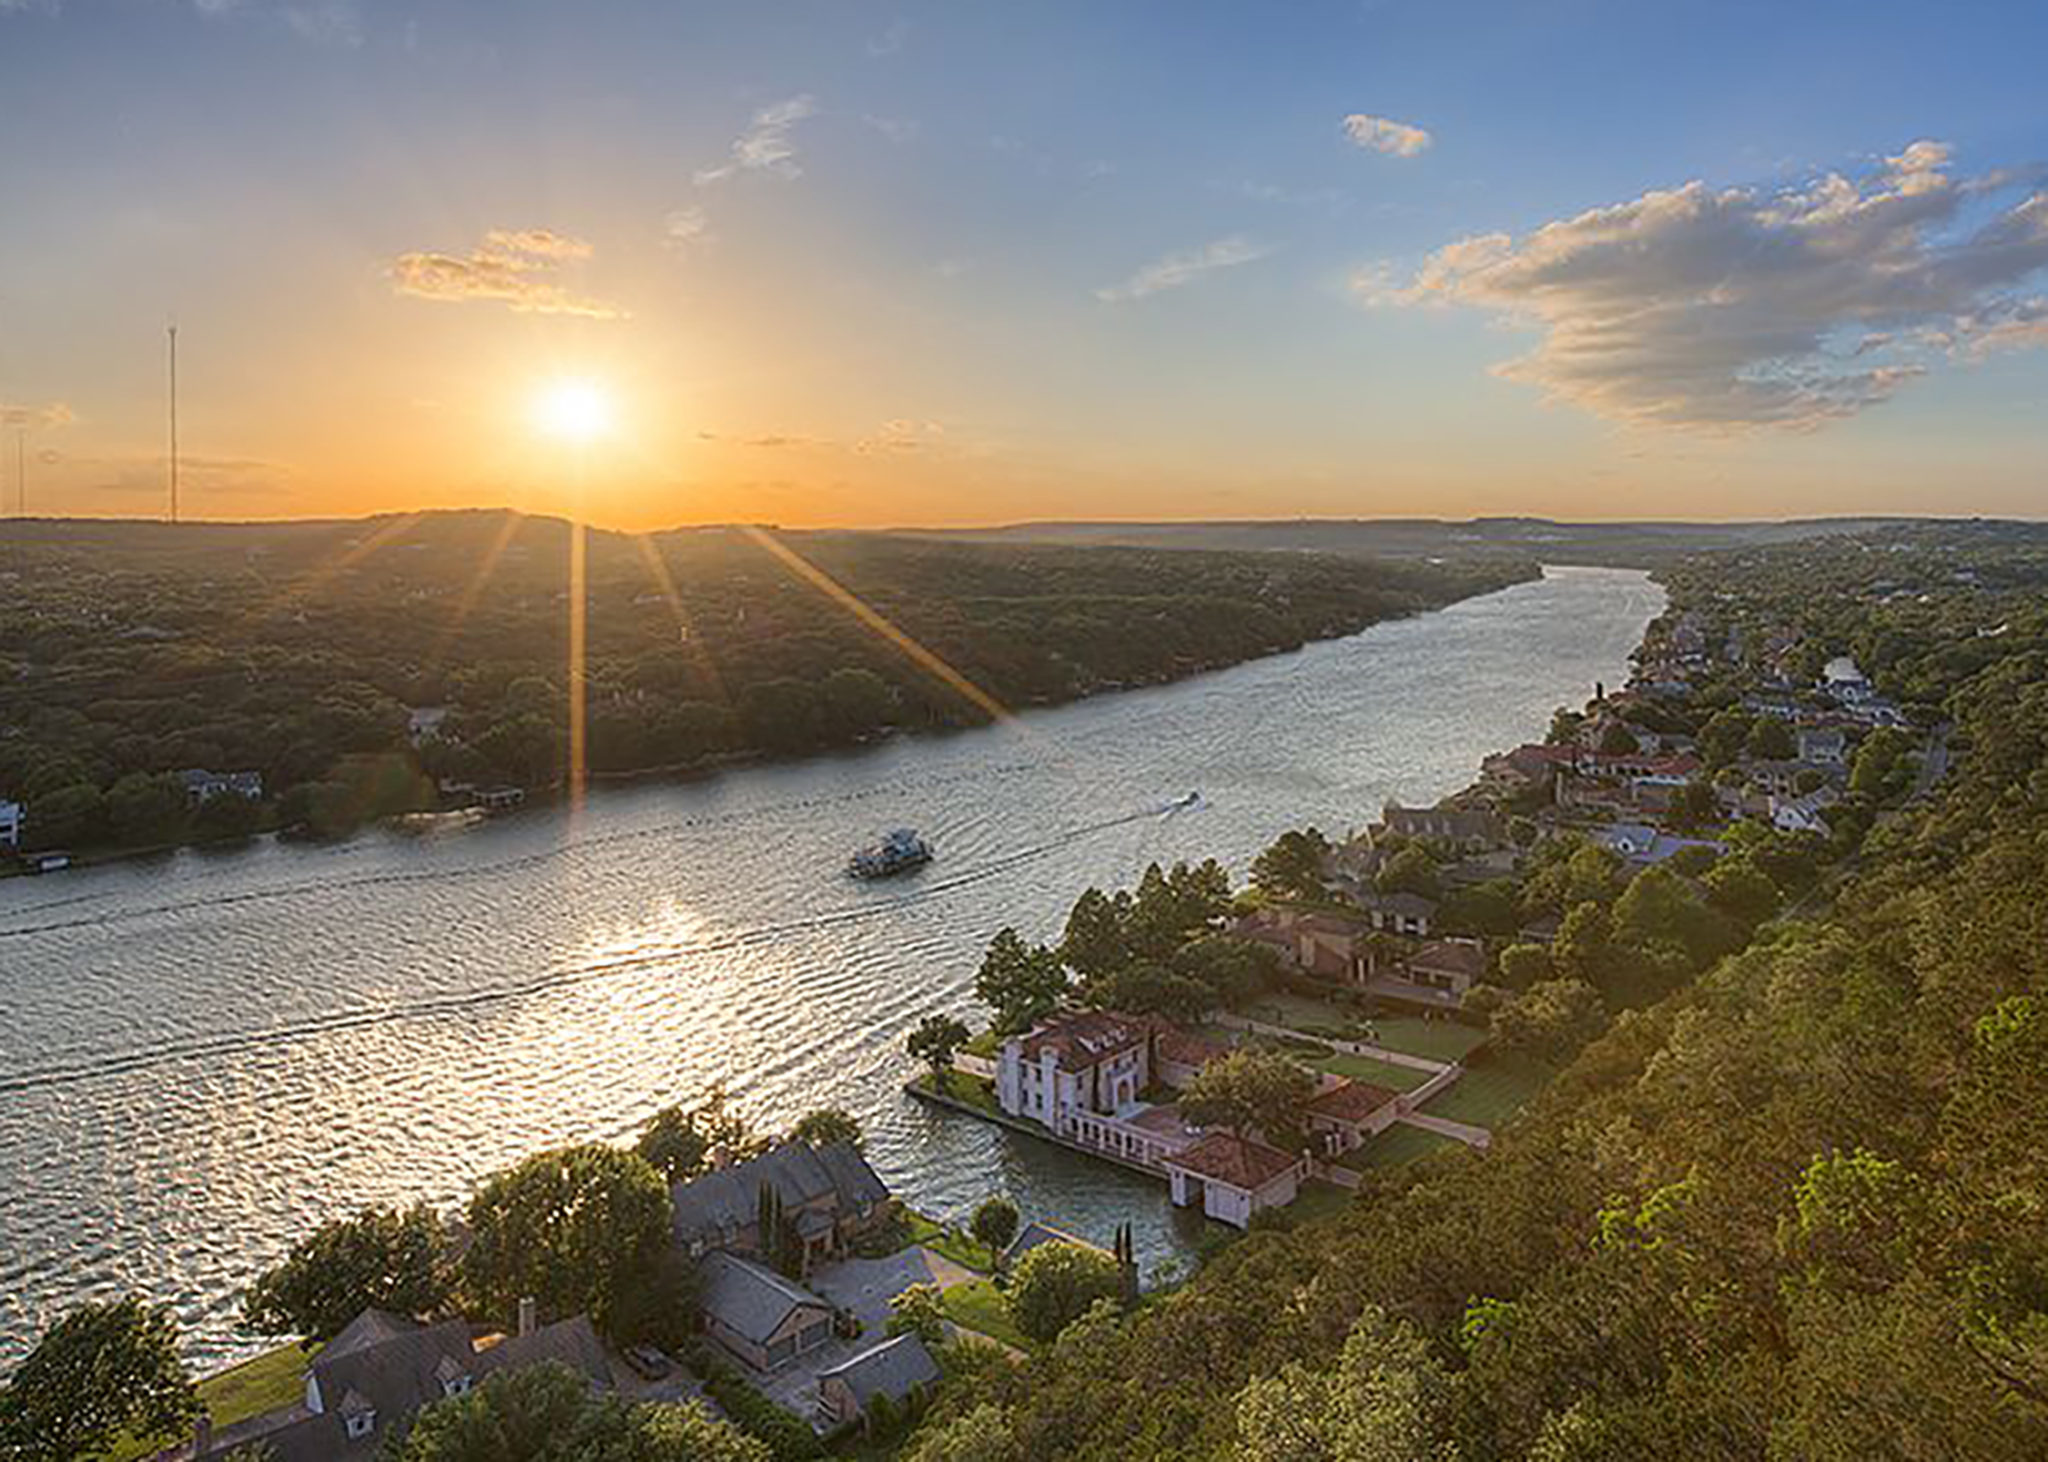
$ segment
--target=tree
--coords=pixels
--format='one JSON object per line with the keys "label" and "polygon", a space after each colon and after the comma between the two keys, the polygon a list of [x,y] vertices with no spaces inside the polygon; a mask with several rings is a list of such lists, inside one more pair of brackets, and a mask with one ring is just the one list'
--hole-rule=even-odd
{"label": "tree", "polygon": [[1370,1304],[1350,1330],[1334,1371],[1321,1373],[1291,1361],[1275,1375],[1253,1378],[1239,1395],[1236,1408],[1239,1448],[1234,1455],[1257,1462],[1456,1462],[1457,1393],[1454,1377],[1435,1357],[1425,1336],[1410,1323]]}
{"label": "tree", "polygon": [[1613,908],[1613,938],[1645,950],[1665,946],[1681,952],[1696,970],[1741,942],[1719,914],[1707,906],[1690,884],[1669,869],[1654,865],[1639,872]]}
{"label": "tree", "polygon": [[1598,750],[1610,756],[1635,755],[1641,750],[1641,745],[1634,731],[1627,723],[1617,719],[1610,719],[1605,722],[1602,729]]}
{"label": "tree", "polygon": [[1270,895],[1312,901],[1328,897],[1322,873],[1331,848],[1320,830],[1311,828],[1286,831],[1254,860],[1251,870],[1251,880],[1256,887]]}
{"label": "tree", "polygon": [[1499,879],[1457,890],[1445,901],[1439,911],[1439,920],[1447,929],[1464,934],[1499,937],[1514,934],[1519,924],[1515,885],[1511,880]]}
{"label": "tree", "polygon": [[1013,1321],[1026,1336],[1047,1343],[1101,1299],[1116,1300],[1122,1286],[1117,1265],[1111,1257],[1095,1249],[1067,1243],[1046,1243],[1029,1250],[1012,1270],[1005,1298]]}
{"label": "tree", "polygon": [[463,1257],[463,1276],[471,1297],[486,1315],[509,1320],[521,1298],[532,1297],[551,1318],[588,1311],[599,1328],[609,1330],[635,1286],[647,1281],[669,1241],[671,1199],[661,1176],[644,1158],[600,1143],[543,1152],[485,1182],[467,1210],[473,1241]]}
{"label": "tree", "polygon": [[857,1120],[845,1111],[835,1108],[821,1108],[805,1114],[791,1129],[790,1138],[815,1147],[823,1147],[845,1142],[858,1150],[864,1147],[864,1136]]}
{"label": "tree", "polygon": [[637,1138],[634,1150],[671,1184],[688,1181],[704,1172],[714,1152],[732,1161],[742,1161],[767,1151],[773,1141],[755,1134],[743,1116],[732,1109],[730,1098],[722,1084],[714,1084],[694,1110],[672,1105],[657,1112]]}
{"label": "tree", "polygon": [[993,1195],[979,1203],[972,1212],[969,1222],[969,1231],[975,1240],[993,1253],[1000,1254],[1014,1238],[1020,1225],[1021,1216],[1016,1204],[1005,1195]]}
{"label": "tree", "polygon": [[1129,899],[1125,894],[1110,896],[1091,886],[1080,895],[1070,912],[1059,948],[1061,960],[1084,979],[1110,975],[1125,967],[1133,957],[1126,926]]}
{"label": "tree", "polygon": [[1014,1431],[1007,1411],[1000,1406],[984,1402],[946,1424],[926,1428],[917,1435],[914,1446],[905,1455],[906,1462],[1010,1462],[1019,1455]]}
{"label": "tree", "polygon": [[1226,1127],[1242,1138],[1255,1129],[1270,1143],[1292,1153],[1302,1147],[1302,1107],[1315,1095],[1315,1076],[1281,1053],[1241,1047],[1205,1064],[1188,1086],[1180,1103],[1182,1112],[1196,1125]]}
{"label": "tree", "polygon": [[1795,739],[1788,723],[1777,716],[1763,715],[1756,718],[1746,738],[1746,752],[1751,759],[1777,761],[1789,760],[1795,756],[1797,751]]}
{"label": "tree", "polygon": [[108,831],[105,799],[97,787],[82,783],[62,786],[31,798],[27,806],[24,823],[24,840],[37,849],[61,848],[93,843],[102,840]]}
{"label": "tree", "polygon": [[786,1211],[780,1189],[764,1178],[757,1187],[755,1229],[761,1254],[768,1265],[788,1277],[795,1278],[801,1274],[804,1257],[804,1243],[794,1220]]}
{"label": "tree", "polygon": [[1524,1053],[1555,1062],[1568,1058],[1600,1031],[1606,1019],[1599,994],[1592,986],[1575,979],[1555,979],[1538,984],[1494,1012],[1491,1023],[1491,1039],[1503,1052]]}
{"label": "tree", "polygon": [[244,1298],[244,1327],[261,1335],[292,1334],[319,1341],[329,1340],[366,1308],[375,1307],[418,1318],[440,1311],[450,1300],[449,1276],[443,1265],[448,1237],[437,1213],[421,1204],[409,1210],[370,1207],[351,1218],[330,1220],[292,1248],[281,1262],[259,1275]]}
{"label": "tree", "polygon": [[191,804],[180,778],[169,774],[151,775],[137,772],[119,778],[106,792],[106,809],[113,835],[123,843],[140,844],[172,842],[182,838],[192,818]]}
{"label": "tree", "polygon": [[947,1319],[941,1289],[937,1284],[920,1283],[909,1286],[889,1299],[889,1313],[884,1332],[891,1337],[913,1333],[929,1347],[938,1347],[947,1337]]}
{"label": "tree", "polygon": [[1724,860],[1705,874],[1704,883],[1708,900],[1712,907],[1741,926],[1751,929],[1778,913],[1783,898],[1776,885],[1750,859],[1738,857]]}
{"label": "tree", "polygon": [[1279,954],[1271,946],[1225,934],[1208,934],[1191,941],[1175,953],[1170,966],[1173,972],[1202,984],[1210,993],[1210,1006],[1232,1004],[1264,992],[1273,983],[1279,969]]}
{"label": "tree", "polygon": [[1023,1032],[1056,1008],[1069,985],[1058,957],[1046,947],[1027,944],[1014,928],[1005,927],[994,936],[974,981],[976,995],[994,1011],[996,1028],[1005,1033]]}
{"label": "tree", "polygon": [[1553,977],[1555,972],[1549,948],[1534,942],[1512,944],[1500,952],[1499,959],[1499,972],[1502,985],[1514,992],[1525,991],[1536,984]]}
{"label": "tree", "polygon": [[586,1378],[553,1362],[492,1374],[468,1394],[423,1408],[399,1446],[389,1452],[394,1462],[773,1462],[768,1444],[745,1435],[727,1422],[714,1420],[699,1403],[632,1403],[618,1396],[593,1393]]}
{"label": "tree", "polygon": [[1098,1007],[1140,1014],[1157,1014],[1181,1021],[1196,1021],[1217,1003],[1216,992],[1208,984],[1146,959],[1135,963],[1114,974],[1091,982],[1085,992],[1087,1000]]}
{"label": "tree", "polygon": [[894,697],[886,681],[871,671],[855,667],[842,667],[826,677],[821,688],[825,728],[838,738],[852,739],[885,724],[893,707]]}
{"label": "tree", "polygon": [[1441,895],[1441,877],[1436,859],[1419,843],[1410,841],[1401,847],[1381,865],[1374,877],[1375,888],[1382,894],[1406,892],[1434,900]]}
{"label": "tree", "polygon": [[166,1437],[190,1426],[201,1410],[196,1391],[179,1357],[175,1324],[168,1307],[154,1307],[132,1297],[115,1302],[83,1304],[58,1320],[0,1388],[0,1455],[23,1462],[67,1462],[105,1450],[120,1433],[147,1440]]}
{"label": "tree", "polygon": [[943,1094],[948,1088],[952,1059],[956,1051],[972,1037],[967,1025],[955,1017],[931,1015],[924,1018],[906,1039],[909,1054],[927,1063],[932,1073],[934,1087]]}
{"label": "tree", "polygon": [[1703,758],[1709,766],[1719,767],[1736,760],[1743,750],[1751,731],[1751,718],[1746,712],[1731,706],[1718,711],[1701,730],[1698,740]]}

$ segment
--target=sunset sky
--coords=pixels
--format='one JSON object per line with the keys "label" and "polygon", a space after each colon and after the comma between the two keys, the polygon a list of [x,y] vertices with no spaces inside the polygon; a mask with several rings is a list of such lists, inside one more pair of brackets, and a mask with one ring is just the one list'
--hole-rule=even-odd
{"label": "sunset sky", "polygon": [[163,513],[166,324],[179,325],[185,505],[191,517],[250,518],[503,503],[633,527],[729,520],[869,526],[1029,519],[1526,514],[1712,518],[1878,512],[2043,515],[2048,495],[2048,8],[2037,4],[1286,3],[685,3],[681,0],[0,0],[0,504],[15,509],[17,433],[37,515]]}

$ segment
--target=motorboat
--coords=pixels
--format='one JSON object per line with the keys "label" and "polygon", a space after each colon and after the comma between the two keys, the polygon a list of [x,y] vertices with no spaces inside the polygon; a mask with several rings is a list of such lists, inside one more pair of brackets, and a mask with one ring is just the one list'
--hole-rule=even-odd
{"label": "motorboat", "polygon": [[854,852],[849,861],[848,870],[853,877],[866,879],[883,878],[903,873],[930,862],[934,856],[932,846],[913,829],[899,828],[887,832],[877,843]]}

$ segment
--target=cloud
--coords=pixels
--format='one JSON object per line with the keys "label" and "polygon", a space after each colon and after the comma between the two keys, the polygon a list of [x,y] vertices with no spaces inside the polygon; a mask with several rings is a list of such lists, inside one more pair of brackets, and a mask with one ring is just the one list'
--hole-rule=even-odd
{"label": "cloud", "polygon": [[0,401],[0,427],[31,429],[47,429],[61,427],[71,424],[76,420],[76,415],[67,403],[53,402],[38,406],[25,403],[11,404]]}
{"label": "cloud", "polygon": [[504,303],[521,312],[573,315],[599,319],[626,318],[627,312],[612,304],[570,292],[558,280],[562,266],[590,259],[593,247],[584,241],[545,230],[491,230],[477,248],[464,256],[425,251],[400,254],[389,272],[397,293],[443,302],[490,301]]}
{"label": "cloud", "polygon": [[1716,430],[1769,426],[1810,428],[1882,402],[1943,361],[1992,349],[2047,344],[2048,303],[2024,287],[2048,262],[2048,194],[2041,178],[1998,173],[1960,179],[1950,175],[1948,147],[1922,140],[1853,178],[1834,172],[1788,189],[1712,188],[1697,181],[1548,223],[1521,239],[1493,233],[1452,242],[1430,255],[1404,288],[1370,268],[1354,278],[1353,289],[1366,304],[1461,304],[1540,329],[1543,338],[1530,354],[1496,368],[1498,375],[1540,387],[1549,398],[1622,422]]}
{"label": "cloud", "polygon": [[1343,130],[1351,142],[1358,147],[1380,153],[1404,158],[1418,155],[1429,148],[1434,140],[1431,133],[1420,127],[1368,114],[1358,113],[1346,116],[1342,123]]}
{"label": "cloud", "polygon": [[743,172],[764,172],[789,179],[802,174],[791,134],[797,124],[816,115],[816,101],[806,93],[758,110],[748,130],[732,143],[728,162],[693,174],[699,187],[719,182]]}
{"label": "cloud", "polygon": [[865,455],[886,452],[905,452],[922,450],[937,444],[946,432],[939,422],[895,419],[883,423],[875,433],[854,443],[855,452]]}
{"label": "cloud", "polygon": [[900,144],[913,140],[920,132],[920,125],[917,121],[869,114],[863,117],[863,121],[890,141]]}
{"label": "cloud", "polygon": [[665,246],[677,252],[685,252],[710,241],[712,237],[704,209],[696,207],[686,207],[670,211],[663,219],[663,238]]}
{"label": "cloud", "polygon": [[[188,491],[209,496],[273,496],[289,490],[291,468],[255,459],[180,456],[181,486]],[[75,458],[68,463],[69,468],[107,474],[85,485],[88,491],[151,497],[166,491],[165,467],[161,459],[153,457],[126,457],[122,458]]]}
{"label": "cloud", "polygon": [[812,449],[828,447],[833,444],[823,439],[802,435],[782,434],[770,434],[751,436],[740,436],[721,434],[708,431],[698,431],[697,436],[701,440],[752,449],[770,450],[795,448],[800,449]]}
{"label": "cloud", "polygon": [[1218,270],[1255,261],[1271,253],[1272,249],[1239,236],[1231,236],[1198,248],[1173,253],[1146,265],[1120,284],[1096,290],[1097,299],[1113,303],[1143,298],[1168,289],[1184,286]]}
{"label": "cloud", "polygon": [[870,57],[881,58],[896,54],[902,50],[908,38],[910,25],[900,18],[892,22],[883,34],[868,41],[865,48]]}

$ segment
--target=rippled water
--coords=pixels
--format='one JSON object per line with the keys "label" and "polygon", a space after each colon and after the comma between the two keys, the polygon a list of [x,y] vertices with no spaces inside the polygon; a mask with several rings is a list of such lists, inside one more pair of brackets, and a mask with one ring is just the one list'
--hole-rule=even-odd
{"label": "rippled water", "polygon": [[[1386,798],[1425,803],[1466,783],[1484,753],[1541,733],[1553,708],[1613,682],[1663,594],[1635,571],[1572,569],[1443,611],[1181,684],[1025,715],[1015,725],[688,783],[597,790],[584,809],[368,834],[340,847],[257,845],[0,884],[0,1369],[71,1302],[133,1289],[180,1306],[195,1362],[218,1363],[250,1347],[233,1329],[236,1288],[325,1216],[369,1203],[459,1199],[481,1176],[551,1143],[625,1137],[659,1106],[723,1080],[764,1126],[831,1103],[862,1118],[874,1162],[903,1197],[948,1215],[1001,1188],[1038,1216],[1102,1240],[1131,1219],[1148,1264],[1166,1259],[1191,1238],[1158,1184],[903,1098],[905,1030],[932,1009],[966,1009],[980,949],[1001,924],[1050,938],[1081,888],[1132,883],[1148,861],[1219,856],[1239,870],[1283,828],[1314,821],[1333,833],[1365,824]],[[941,857],[913,878],[862,886],[840,875],[846,850],[898,822],[924,829]],[[1162,814],[1166,799],[1199,787],[1205,807]]]}

